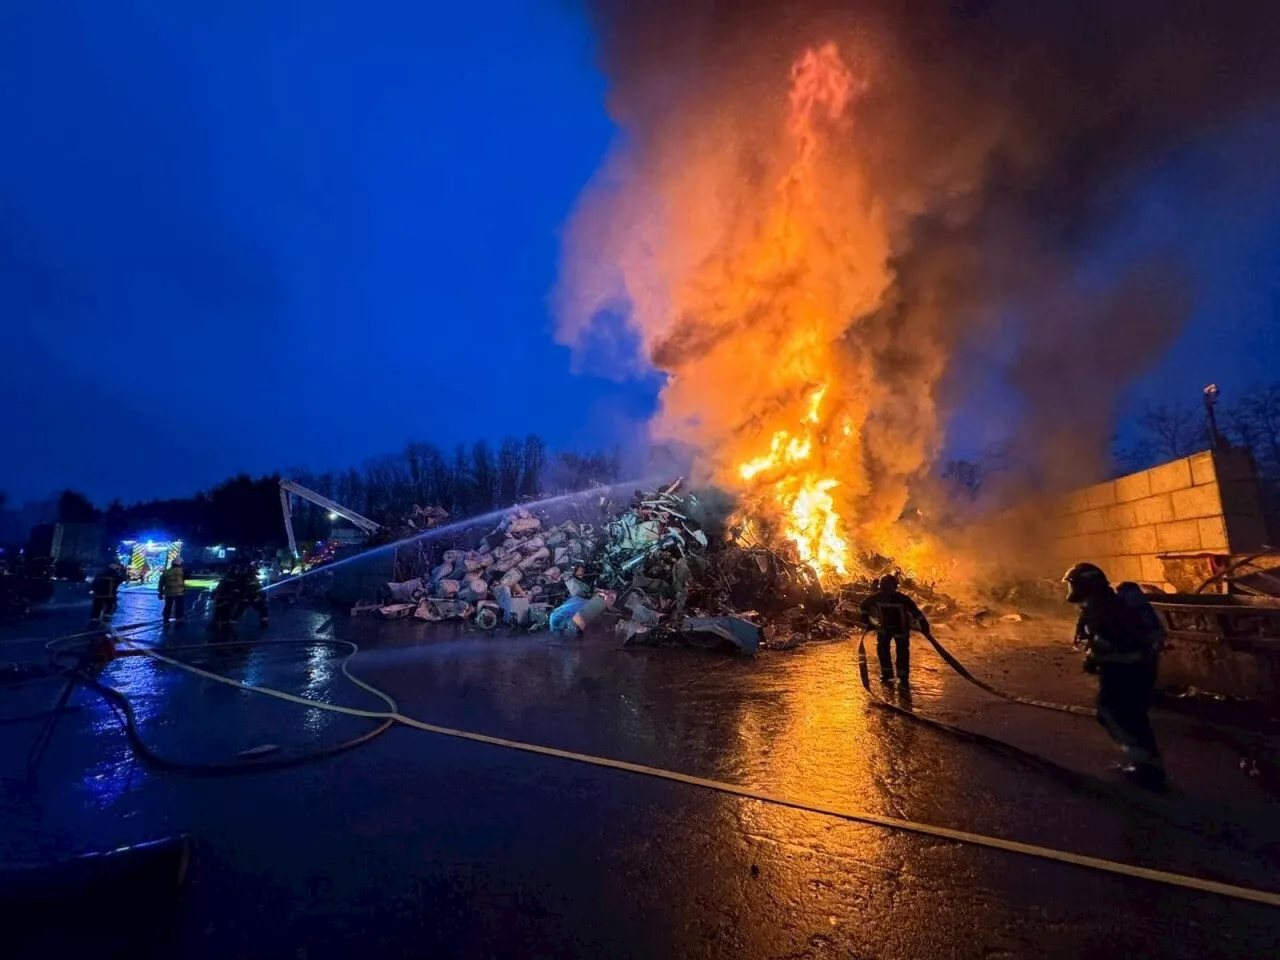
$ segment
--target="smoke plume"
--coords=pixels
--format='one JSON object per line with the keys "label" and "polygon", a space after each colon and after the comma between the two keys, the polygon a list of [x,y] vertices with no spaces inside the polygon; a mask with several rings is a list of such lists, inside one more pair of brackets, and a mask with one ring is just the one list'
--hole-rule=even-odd
{"label": "smoke plume", "polygon": [[[1110,287],[1084,297],[1073,280],[1077,267],[1121,215],[1134,178],[1164,151],[1188,144],[1271,96],[1280,84],[1280,10],[1243,0],[1043,0],[1037,3],[990,0],[588,0],[620,136],[608,161],[582,196],[568,226],[556,305],[558,338],[580,351],[614,332],[620,311],[636,344],[635,372],[657,368],[668,375],[654,432],[693,444],[708,475],[775,498],[805,523],[831,514],[851,538],[886,536],[944,442],[945,398],[964,394],[953,356],[998,335],[1013,347],[1006,377],[1024,399],[1023,441],[1042,475],[1075,482],[1100,461],[1119,394],[1162,351],[1184,321],[1193,295],[1168,251],[1155,250],[1118,272]],[[825,533],[813,525],[804,537],[815,552]]]}

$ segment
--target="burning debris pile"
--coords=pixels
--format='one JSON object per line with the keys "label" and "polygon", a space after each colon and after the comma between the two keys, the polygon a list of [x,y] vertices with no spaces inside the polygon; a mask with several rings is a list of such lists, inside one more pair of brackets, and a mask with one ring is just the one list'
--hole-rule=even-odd
{"label": "burning debris pile", "polygon": [[608,525],[601,579],[617,594],[620,619],[615,630],[624,643],[718,646],[726,644],[752,654],[763,642],[782,636],[777,622],[785,613],[816,628],[830,605],[813,571],[763,542],[749,522],[724,527],[694,494],[679,495],[680,480],[661,490],[636,494],[630,509]]}
{"label": "burning debris pile", "polygon": [[691,492],[683,492],[682,478],[655,490],[637,492],[622,511],[602,495],[597,523],[580,517],[555,523],[522,507],[512,508],[495,528],[469,544],[459,542],[436,557],[424,550],[416,560],[413,578],[386,584],[386,602],[375,608],[383,617],[465,621],[488,631],[500,625],[576,636],[595,620],[611,620],[622,643],[725,648],[753,654],[762,646],[785,648],[809,639],[842,636],[857,622],[860,600],[871,590],[871,580],[847,581],[829,595],[811,562],[803,561],[790,538],[756,519],[728,519]]}

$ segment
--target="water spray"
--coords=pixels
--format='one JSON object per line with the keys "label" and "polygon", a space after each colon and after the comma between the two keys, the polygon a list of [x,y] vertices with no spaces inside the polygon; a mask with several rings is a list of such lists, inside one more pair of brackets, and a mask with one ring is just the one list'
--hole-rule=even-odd
{"label": "water spray", "polygon": [[536,510],[560,503],[565,503],[595,495],[604,495],[621,488],[639,489],[651,482],[651,478],[640,478],[553,496],[525,503],[513,505],[443,525],[430,528],[393,542],[377,546],[354,555],[316,567],[266,586],[264,592],[296,582],[312,574],[327,571],[414,543],[432,539],[447,534],[459,532],[486,523],[494,523],[517,509]]}

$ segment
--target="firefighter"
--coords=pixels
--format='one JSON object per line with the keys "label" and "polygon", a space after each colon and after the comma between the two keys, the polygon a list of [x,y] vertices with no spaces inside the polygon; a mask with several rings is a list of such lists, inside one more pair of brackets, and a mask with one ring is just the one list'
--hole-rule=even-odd
{"label": "firefighter", "polygon": [[899,578],[890,574],[880,578],[876,591],[862,601],[861,608],[861,622],[866,629],[877,631],[877,651],[882,682],[891,683],[895,679],[894,661],[891,655],[891,647],[896,647],[896,678],[904,683],[909,681],[910,657],[910,633],[913,627],[925,636],[930,630],[927,620],[914,601],[899,590]]}
{"label": "firefighter", "polygon": [[215,588],[213,595],[213,612],[209,629],[219,636],[230,632],[240,604],[240,596],[242,581],[241,564],[237,561],[231,563]]}
{"label": "firefighter", "polygon": [[1122,750],[1126,759],[1116,767],[1122,774],[1146,785],[1159,786],[1165,782],[1166,775],[1149,717],[1150,702],[1155,683],[1159,658],[1165,633],[1157,615],[1137,585],[1126,581],[1113,590],[1103,570],[1091,563],[1079,563],[1066,572],[1062,580],[1069,585],[1067,601],[1080,607],[1075,639],[1087,650],[1083,669],[1099,678],[1097,709],[1099,721]]}
{"label": "firefighter", "polygon": [[124,569],[120,563],[113,562],[93,580],[91,588],[92,594],[91,624],[107,624],[116,612],[118,589],[125,575]]}
{"label": "firefighter", "polygon": [[185,577],[182,558],[175,557],[169,568],[162,572],[158,581],[158,594],[164,600],[163,615],[163,622],[168,623],[172,617],[180,623],[185,622],[186,616],[185,593]]}
{"label": "firefighter", "polygon": [[260,627],[264,628],[268,626],[269,615],[265,595],[253,564],[241,564],[236,607],[233,617],[237,622],[247,608],[253,608],[258,615]]}

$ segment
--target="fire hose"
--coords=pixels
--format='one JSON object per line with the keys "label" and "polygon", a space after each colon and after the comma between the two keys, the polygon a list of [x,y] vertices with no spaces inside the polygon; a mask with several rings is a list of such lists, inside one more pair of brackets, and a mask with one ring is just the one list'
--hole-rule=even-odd
{"label": "fire hose", "polygon": [[[75,666],[67,669],[66,674],[97,692],[115,712],[130,743],[139,756],[157,768],[199,775],[230,775],[288,768],[335,755],[368,743],[395,726],[390,715],[372,729],[339,743],[317,748],[287,757],[275,756],[275,747],[256,748],[240,754],[237,760],[228,762],[197,762],[167,758],[148,745],[139,732],[136,713],[128,696],[100,679],[97,673],[81,659]],[[395,702],[383,692],[365,683],[350,673],[346,664],[360,648],[348,641],[325,639],[259,641],[251,645],[306,646],[327,646],[347,651],[339,668],[346,679],[381,699],[393,714],[397,709]],[[252,644],[242,641],[228,641],[165,647],[168,652],[242,650]],[[145,648],[130,644],[125,655],[155,656]],[[165,661],[195,671],[200,669],[174,660]],[[331,705],[312,702],[315,706],[323,708]],[[210,677],[222,675],[207,673]]]}
{"label": "fire hose", "polygon": [[[755,788],[639,764],[440,726],[402,714],[391,696],[354,676],[347,664],[360,648],[346,641],[322,641],[350,650],[341,667],[342,675],[386,704],[387,710],[369,710],[318,701],[261,685],[251,684],[180,661],[146,647],[130,644],[131,651],[211,681],[307,707],[381,722],[377,729],[364,736],[364,742],[383,732],[386,725],[397,724],[436,735],[685,784],[787,808],[1041,859],[1112,874],[1279,907],[1280,894],[1001,838],[769,794]],[[264,769],[264,761],[244,763],[239,769]],[[263,641],[269,643],[316,643],[309,641]],[[154,758],[154,752],[143,753],[144,758]]]}
{"label": "fire hose", "polygon": [[[313,709],[377,721],[375,729],[342,744],[289,759],[249,758],[234,764],[195,764],[162,758],[142,740],[128,697],[86,672],[86,681],[122,714],[128,737],[143,759],[163,768],[203,774],[222,774],[275,769],[334,754],[369,741],[396,724],[440,736],[684,784],[773,805],[1014,854],[1280,908],[1280,893],[1257,889],[1002,838],[775,795],[750,787],[644,765],[436,725],[402,714],[392,696],[351,674],[348,663],[360,650],[354,642],[329,640],[258,640],[256,644],[325,644],[349,651],[339,667],[344,677],[385,703],[387,710],[371,710],[318,701],[263,685],[251,684],[187,663],[126,640],[126,651],[215,682]],[[1079,780],[1080,774],[999,741],[920,716],[873,696],[873,702],[943,730],[1033,761],[1042,769]],[[234,642],[165,648],[167,653],[214,647],[244,647],[250,644]],[[859,644],[859,668],[863,683],[869,692],[864,633]],[[1000,696],[998,692],[960,670],[962,676]],[[934,641],[934,645],[954,668],[954,659]],[[1030,705],[1045,706],[1046,702],[1032,701]],[[121,628],[131,632],[143,625]],[[1017,703],[1025,700],[1003,696]]]}
{"label": "fire hose", "polygon": [[[869,671],[869,663],[865,648],[865,640],[874,630],[863,630],[859,639],[857,657],[860,681],[872,704],[877,707],[907,717],[913,721],[983,746],[1032,766],[1053,777],[1076,787],[1094,785],[1093,779],[1035,753],[1022,749],[1003,741],[918,714],[913,710],[880,697],[872,688]],[[1096,712],[1088,708],[1018,697],[1003,692],[974,677],[929,634],[924,634],[947,663],[961,676],[985,691],[1008,701],[1081,715],[1094,716]]]}
{"label": "fire hose", "polygon": [[1007,701],[1040,708],[1096,718],[1096,710],[1085,706],[1052,702],[1009,694],[994,687],[971,674],[963,664],[957,659],[929,632],[924,632],[924,636],[948,665],[961,677],[986,692]]}

